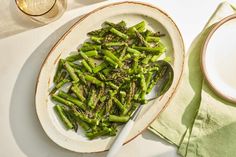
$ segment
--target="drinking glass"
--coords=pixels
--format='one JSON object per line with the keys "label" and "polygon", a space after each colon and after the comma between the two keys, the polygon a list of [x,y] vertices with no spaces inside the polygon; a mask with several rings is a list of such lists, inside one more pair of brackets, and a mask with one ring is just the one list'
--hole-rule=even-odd
{"label": "drinking glass", "polygon": [[65,11],[67,6],[67,1],[65,0],[15,0],[17,7],[27,16],[32,20],[38,23],[45,24],[49,23],[56,20],[57,19],[62,16],[62,15]]}

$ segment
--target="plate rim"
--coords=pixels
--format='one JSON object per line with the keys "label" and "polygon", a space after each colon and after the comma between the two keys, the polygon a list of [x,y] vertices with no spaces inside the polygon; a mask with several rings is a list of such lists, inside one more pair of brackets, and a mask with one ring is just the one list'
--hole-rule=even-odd
{"label": "plate rim", "polygon": [[231,20],[236,19],[236,13],[227,16],[215,24],[213,24],[213,28],[209,31],[206,39],[205,40],[201,50],[200,59],[200,66],[203,73],[207,82],[211,88],[212,89],[216,92],[216,94],[227,100],[231,102],[236,103],[236,96],[235,98],[225,94],[218,89],[213,85],[212,80],[208,74],[207,71],[206,62],[206,53],[209,42],[211,38],[214,34],[220,27],[226,23]]}
{"label": "plate rim", "polygon": [[[171,22],[177,31],[178,34],[180,38],[180,42],[181,44],[180,46],[183,53],[181,57],[182,58],[183,58],[181,65],[180,75],[178,79],[175,87],[173,91],[170,95],[165,104],[159,113],[154,117],[152,121],[150,121],[145,128],[144,128],[134,136],[128,140],[122,145],[124,145],[130,142],[145,131],[160,115],[168,106],[175,94],[179,87],[180,82],[182,79],[184,69],[185,61],[185,46],[182,34],[181,34],[180,30],[172,18],[164,11],[158,7],[146,2],[130,1],[123,1],[121,2],[115,2],[104,5],[94,9],[91,11],[81,16],[72,26],[68,28],[64,34],[58,39],[49,51],[41,65],[40,70],[37,77],[35,89],[35,96],[34,94],[35,102],[35,107],[37,106],[36,103],[36,98],[38,89],[39,81],[40,76],[43,68],[47,60],[50,55],[54,50],[65,38],[71,31],[71,30],[84,20],[89,16],[94,13],[98,12],[100,10],[113,6],[124,4],[131,4],[140,5],[152,8],[159,11],[167,17]],[[108,151],[110,149],[105,149],[105,150],[89,152],[80,152],[86,154],[92,153],[96,153]],[[70,149],[66,148],[55,142],[58,145],[63,148],[74,152],[78,152],[79,151],[74,151]],[[39,118],[38,115],[37,109],[36,108],[37,117],[40,122],[41,127],[43,128],[43,127]],[[48,132],[45,132],[48,137],[54,142],[47,133]],[[56,61],[60,58],[60,54],[56,60]]]}

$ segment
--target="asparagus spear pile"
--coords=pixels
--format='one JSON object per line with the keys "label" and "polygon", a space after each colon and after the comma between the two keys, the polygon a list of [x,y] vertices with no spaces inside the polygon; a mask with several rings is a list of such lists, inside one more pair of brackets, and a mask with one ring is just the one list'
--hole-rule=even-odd
{"label": "asparagus spear pile", "polygon": [[[56,103],[55,110],[67,129],[74,129],[76,132],[79,126],[83,128],[86,136],[90,139],[105,135],[112,136],[116,135],[117,130],[117,126],[128,121],[131,115],[138,105],[146,103],[145,95],[149,93],[157,82],[165,70],[165,68],[159,66],[157,63],[158,58],[167,50],[160,39],[164,35],[159,33],[155,33],[145,28],[146,23],[143,21],[131,27],[127,28],[126,23],[122,21],[116,24],[109,22],[104,22],[101,29],[89,32],[90,41],[83,43],[76,54],[73,54],[64,59],[60,59],[56,73],[54,77],[54,86],[50,93],[52,100]],[[61,87],[65,86],[69,88],[64,89]]]}

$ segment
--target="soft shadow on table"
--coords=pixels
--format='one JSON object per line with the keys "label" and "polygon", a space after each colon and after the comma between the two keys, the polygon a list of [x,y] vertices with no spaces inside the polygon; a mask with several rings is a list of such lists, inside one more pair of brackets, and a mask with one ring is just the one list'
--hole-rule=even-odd
{"label": "soft shadow on table", "polygon": [[31,28],[40,26],[40,25],[30,20],[30,18],[25,15],[18,9],[16,4],[15,1],[9,1],[9,10],[11,14],[12,17],[16,23],[23,27],[27,28]]}
{"label": "soft shadow on table", "polygon": [[[144,132],[144,133],[140,135],[145,139],[149,139],[147,140],[158,142],[164,145],[169,146],[174,146],[172,145],[166,141],[155,134],[152,132],[150,131],[146,132],[148,131]],[[150,156],[153,157],[177,157],[180,155],[177,155],[177,151],[175,151],[171,150],[171,151],[164,152],[158,155]],[[157,149],[159,149],[158,147]]]}
{"label": "soft shadow on table", "polygon": [[149,139],[147,140],[158,142],[164,144],[162,145],[170,146],[174,146],[172,145],[163,139],[161,138],[157,135],[150,131],[146,132],[145,132],[142,134],[140,135],[145,139]]}
{"label": "soft shadow on table", "polygon": [[151,157],[180,157],[174,153],[172,152],[174,151],[168,151],[163,153],[162,153],[158,155],[150,156]]}
{"label": "soft shadow on table", "polygon": [[35,87],[38,74],[43,61],[49,51],[55,43],[60,37],[74,22],[78,20],[78,18],[76,18],[61,27],[49,36],[32,54],[26,61],[21,70],[15,83],[12,96],[11,95],[10,114],[10,124],[12,132],[16,142],[20,149],[24,152],[27,157],[94,157],[92,156],[100,157],[104,156],[104,153],[92,154],[81,154],[69,151],[60,147],[50,140],[45,133],[40,124],[36,114],[34,98],[35,96]]}
{"label": "soft shadow on table", "polygon": [[[17,7],[15,3],[15,0],[8,0],[10,1],[5,1],[5,2],[0,10],[1,11],[6,11],[6,10],[10,13],[5,14],[3,14],[7,16],[3,16],[4,20],[0,20],[0,30],[1,28],[0,35],[0,39],[2,39],[28,30],[37,28],[44,25],[40,24],[38,24],[34,22],[28,17],[21,12]],[[67,11],[73,9],[79,8],[84,6],[88,6],[94,4],[105,1],[106,0],[73,0],[69,3],[68,1],[67,10]]]}
{"label": "soft shadow on table", "polygon": [[104,0],[74,0],[74,2],[79,3],[85,5],[89,5],[101,2],[106,1]]}
{"label": "soft shadow on table", "polygon": [[4,5],[2,6],[3,8],[0,8],[0,11],[9,11],[1,17],[5,18],[3,19],[5,20],[0,20],[1,21],[0,26],[1,31],[0,32],[0,39],[8,37],[12,35],[17,34],[21,32],[39,27],[40,25],[33,22],[27,17],[22,13],[19,10],[16,5],[14,0],[9,0],[11,1],[5,2],[6,6],[4,8]]}
{"label": "soft shadow on table", "polygon": [[87,6],[102,2],[107,1],[105,0],[72,0],[68,1],[67,9],[70,10],[79,8],[85,6]]}

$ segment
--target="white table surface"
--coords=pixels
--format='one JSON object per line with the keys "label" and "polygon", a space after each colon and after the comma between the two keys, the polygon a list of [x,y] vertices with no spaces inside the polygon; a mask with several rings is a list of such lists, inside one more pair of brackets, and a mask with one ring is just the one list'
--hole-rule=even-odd
{"label": "white table surface", "polygon": [[[0,97],[0,157],[95,157],[103,157],[107,153],[85,154],[75,153],[64,149],[58,146],[47,137],[40,125],[36,115],[34,101],[34,89],[39,69],[48,51],[63,33],[82,15],[101,5],[109,3],[115,0],[109,0],[105,2],[101,0],[68,0],[68,8],[64,15],[59,20],[44,26],[39,27],[28,21],[18,14],[12,0],[2,0],[0,8],[1,17],[0,18],[0,86],[1,90]],[[157,6],[164,10],[171,16],[178,26],[183,36],[187,51],[193,40],[202,29],[221,0],[174,0],[170,1],[164,0],[145,0],[147,2]],[[176,148],[147,130],[138,137],[123,147],[118,156],[119,157],[177,157]],[[236,4],[236,0],[232,0],[233,3]]]}

